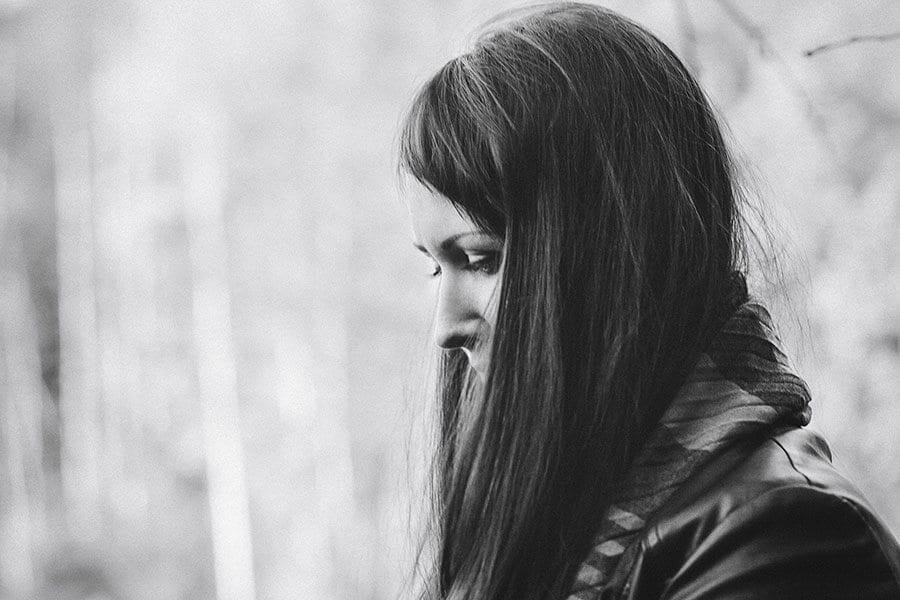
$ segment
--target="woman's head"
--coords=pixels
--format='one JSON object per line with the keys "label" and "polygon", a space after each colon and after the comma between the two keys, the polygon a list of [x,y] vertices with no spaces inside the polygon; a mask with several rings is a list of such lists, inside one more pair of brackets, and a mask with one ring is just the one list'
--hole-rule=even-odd
{"label": "woman's head", "polygon": [[[723,139],[706,98],[684,66],[660,41],[632,22],[597,6],[563,3],[510,12],[490,24],[470,51],[448,62],[420,91],[406,120],[401,141],[401,166],[435,195],[414,206],[459,217],[456,227],[480,232],[502,260],[493,272],[495,296],[482,291],[488,328],[470,324],[445,337],[442,379],[443,429],[439,507],[441,543],[438,589],[449,596],[538,598],[563,592],[620,477],[648,429],[656,422],[716,326],[746,294],[738,274],[742,253],[737,196]],[[459,309],[456,290],[463,277],[440,281],[437,326],[474,314]],[[471,349],[488,338],[490,349],[476,367],[485,377],[475,386],[466,377]],[[463,248],[458,264],[472,262]]]}

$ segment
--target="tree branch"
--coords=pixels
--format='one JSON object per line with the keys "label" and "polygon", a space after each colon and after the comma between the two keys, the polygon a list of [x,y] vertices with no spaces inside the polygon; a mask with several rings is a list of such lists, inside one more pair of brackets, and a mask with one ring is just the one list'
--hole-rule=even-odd
{"label": "tree branch", "polygon": [[804,52],[804,55],[808,57],[824,52],[854,44],[864,42],[885,42],[900,39],[900,31],[891,33],[876,35],[861,35],[853,36],[844,40],[825,44]]}
{"label": "tree branch", "polygon": [[718,4],[725,14],[752,40],[756,42],[760,55],[771,60],[782,82],[795,96],[802,104],[805,115],[837,166],[845,173],[850,174],[851,172],[844,156],[833,141],[826,120],[819,110],[813,98],[799,79],[794,73],[787,61],[777,48],[768,38],[762,28],[741,11],[728,0],[720,0]]}

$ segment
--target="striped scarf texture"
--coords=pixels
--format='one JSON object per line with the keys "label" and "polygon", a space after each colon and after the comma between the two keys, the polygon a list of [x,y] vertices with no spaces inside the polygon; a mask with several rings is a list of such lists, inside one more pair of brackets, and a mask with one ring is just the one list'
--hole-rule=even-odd
{"label": "striped scarf texture", "polygon": [[622,584],[636,555],[641,531],[648,520],[683,483],[715,456],[746,437],[779,426],[808,424],[810,418],[809,393],[805,382],[792,372],[774,331],[769,314],[764,307],[752,301],[742,305],[715,336],[706,352],[702,355],[626,475],[620,492],[606,514],[593,542],[592,550],[579,569],[568,600],[598,600],[611,596]]}

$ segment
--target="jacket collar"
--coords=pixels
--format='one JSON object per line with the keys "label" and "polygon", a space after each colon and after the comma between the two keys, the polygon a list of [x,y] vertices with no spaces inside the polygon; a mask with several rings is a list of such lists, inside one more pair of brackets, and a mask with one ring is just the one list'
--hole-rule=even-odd
{"label": "jacket collar", "polygon": [[598,597],[650,516],[659,509],[677,488],[714,456],[738,441],[767,429],[785,425],[805,426],[810,420],[809,393],[805,382],[792,372],[774,331],[769,313],[761,305],[752,301],[740,306],[714,337],[707,351],[702,354],[680,390],[649,437],[623,482],[621,491],[607,512],[595,537],[592,550],[578,572],[568,600],[582,600]]}

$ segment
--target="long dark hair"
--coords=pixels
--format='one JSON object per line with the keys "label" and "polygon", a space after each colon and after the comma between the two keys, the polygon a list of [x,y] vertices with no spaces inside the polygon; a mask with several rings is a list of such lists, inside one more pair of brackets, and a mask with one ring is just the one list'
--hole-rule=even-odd
{"label": "long dark hair", "polygon": [[436,482],[438,553],[429,597],[460,599],[536,599],[563,597],[622,476],[718,325],[746,295],[738,195],[725,145],[707,98],[679,59],[651,33],[613,12],[593,5],[562,3],[512,11],[491,22],[470,51],[447,62],[416,95],[401,134],[401,166],[479,225],[504,240],[504,267],[489,372],[482,385],[468,385],[466,360],[460,351],[444,351],[440,371],[441,433]]}

